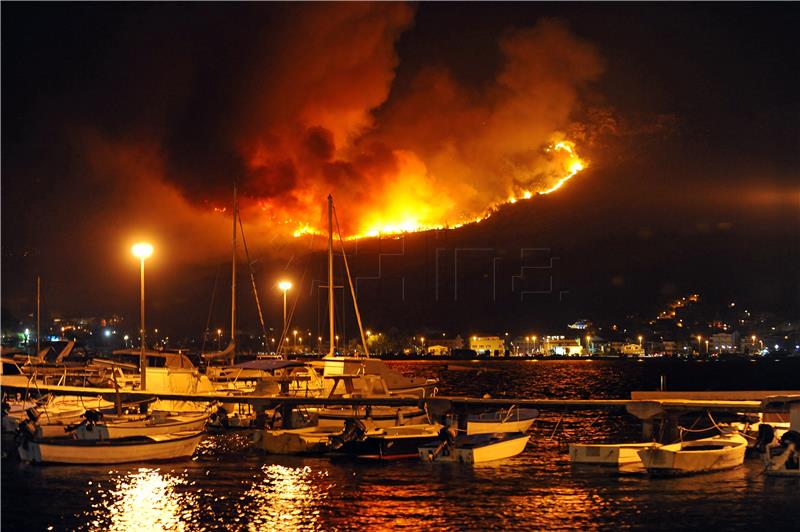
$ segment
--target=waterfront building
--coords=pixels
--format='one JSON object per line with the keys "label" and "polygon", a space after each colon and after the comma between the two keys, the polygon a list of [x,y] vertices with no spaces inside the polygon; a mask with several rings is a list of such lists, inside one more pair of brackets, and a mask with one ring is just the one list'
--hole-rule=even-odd
{"label": "waterfront building", "polygon": [[470,336],[469,348],[479,354],[487,354],[490,356],[503,356],[505,352],[505,342],[503,338],[496,336],[488,336],[484,337],[480,336]]}

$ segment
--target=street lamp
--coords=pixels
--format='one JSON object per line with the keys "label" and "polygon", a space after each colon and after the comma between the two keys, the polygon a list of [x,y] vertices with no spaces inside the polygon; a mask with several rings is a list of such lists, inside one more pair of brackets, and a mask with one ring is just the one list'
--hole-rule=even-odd
{"label": "street lamp", "polygon": [[586,340],[587,354],[590,354],[591,352],[591,347],[590,345],[591,337],[590,335],[586,335]]}
{"label": "street lamp", "polygon": [[287,319],[287,293],[292,287],[292,283],[287,280],[283,280],[278,283],[278,287],[283,293],[283,329],[285,332],[287,325],[286,321]]}
{"label": "street lamp", "polygon": [[151,256],[154,250],[152,244],[141,242],[133,245],[131,249],[134,256],[140,259],[140,326],[141,330],[140,361],[140,390],[146,390],[146,366],[147,364],[145,352],[145,271],[144,269],[145,259]]}
{"label": "street lamp", "polygon": [[702,336],[700,335],[697,336],[698,346],[698,353],[702,353],[702,346],[701,342],[702,340]]}
{"label": "street lamp", "polygon": [[221,337],[222,331],[221,329],[217,329],[218,341],[218,351],[221,350]]}
{"label": "street lamp", "polygon": [[297,339],[298,331],[296,330],[294,330],[293,333],[294,338],[293,342],[295,349],[297,345]]}

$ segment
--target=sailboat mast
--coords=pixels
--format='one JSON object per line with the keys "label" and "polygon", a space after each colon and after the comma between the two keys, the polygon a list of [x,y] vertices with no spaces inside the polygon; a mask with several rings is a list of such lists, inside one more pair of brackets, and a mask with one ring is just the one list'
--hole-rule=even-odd
{"label": "sailboat mast", "polygon": [[38,356],[41,351],[40,336],[40,277],[41,276],[37,275],[37,325],[36,329],[37,339],[37,351],[36,355]]}
{"label": "sailboat mast", "polygon": [[328,292],[329,314],[329,342],[330,340],[329,356],[333,356],[335,352],[334,306],[334,289],[333,266],[333,222],[332,218],[333,204],[332,195],[328,195],[328,224],[329,228],[328,249]]}
{"label": "sailboat mast", "polygon": [[231,292],[231,344],[235,346],[236,307],[236,250],[237,228],[236,228],[238,212],[237,193],[236,183],[234,183],[233,204],[232,245],[232,269]]}

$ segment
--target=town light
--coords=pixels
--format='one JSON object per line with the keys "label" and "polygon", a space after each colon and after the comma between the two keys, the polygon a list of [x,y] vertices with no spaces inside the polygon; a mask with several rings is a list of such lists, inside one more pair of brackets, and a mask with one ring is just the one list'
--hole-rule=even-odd
{"label": "town light", "polygon": [[289,281],[283,280],[285,281],[280,281],[278,284],[279,289],[284,292],[285,292],[291,289],[293,285],[290,281]]}
{"label": "town light", "polygon": [[150,243],[141,242],[133,245],[131,249],[134,256],[138,258],[143,260],[150,257],[155,249],[153,247]]}
{"label": "town light", "polygon": [[283,330],[285,334],[287,326],[287,294],[288,290],[292,288],[292,283],[287,280],[283,280],[278,283],[279,288],[283,293]]}
{"label": "town light", "polygon": [[141,340],[140,349],[140,390],[146,390],[146,368],[147,362],[145,352],[145,339],[146,335],[145,318],[145,260],[151,256],[154,250],[151,244],[144,242],[133,244],[131,250],[134,256],[140,259],[140,336]]}

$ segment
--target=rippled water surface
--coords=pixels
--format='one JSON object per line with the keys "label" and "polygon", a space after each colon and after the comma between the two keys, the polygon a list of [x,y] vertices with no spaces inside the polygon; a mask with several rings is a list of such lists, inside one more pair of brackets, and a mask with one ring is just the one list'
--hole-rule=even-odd
{"label": "rippled water surface", "polygon": [[[382,464],[339,459],[268,456],[250,449],[246,432],[207,436],[194,459],[176,463],[94,467],[33,466],[4,461],[2,469],[2,530],[332,530],[400,528],[415,529],[698,529],[713,530],[748,529],[797,530],[800,507],[800,479],[769,478],[761,474],[760,462],[752,459],[736,470],[675,479],[651,479],[645,476],[617,476],[597,468],[572,468],[565,447],[575,441],[633,441],[639,437],[640,425],[628,416],[598,412],[569,413],[545,412],[532,428],[532,440],[526,452],[511,460],[472,466],[456,464],[425,464],[414,461]],[[797,362],[734,362],[714,363],[598,361],[540,362],[505,362],[395,363],[399,368],[441,377],[440,393],[530,397],[585,397],[626,398],[634,389],[655,389],[662,374],[672,389],[797,389],[800,366]]]}

